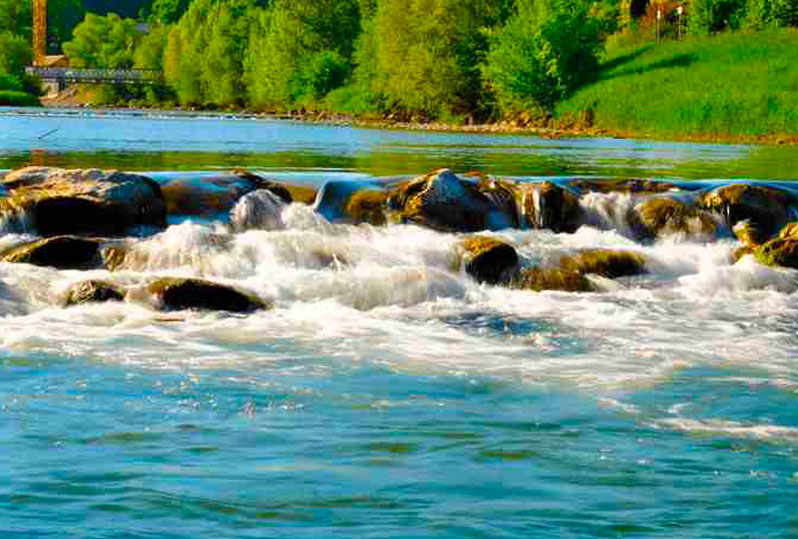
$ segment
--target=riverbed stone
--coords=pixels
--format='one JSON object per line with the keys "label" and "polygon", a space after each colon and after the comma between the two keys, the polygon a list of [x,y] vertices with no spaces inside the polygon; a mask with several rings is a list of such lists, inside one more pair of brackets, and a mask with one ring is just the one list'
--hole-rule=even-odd
{"label": "riverbed stone", "polygon": [[629,224],[636,238],[642,240],[656,240],[667,236],[678,235],[686,237],[711,237],[716,233],[717,225],[709,214],[702,210],[679,200],[668,197],[658,197],[648,199],[637,204],[631,208],[627,216]]}
{"label": "riverbed stone", "polygon": [[438,169],[422,177],[400,183],[390,189],[387,204],[394,221],[413,223],[437,230],[455,232],[473,232],[483,230],[498,230],[514,226],[515,212],[510,214],[479,190],[478,183],[472,180],[459,178],[448,169]]}
{"label": "riverbed stone", "polygon": [[124,290],[120,287],[107,281],[99,280],[88,280],[75,283],[67,288],[62,297],[62,303],[66,306],[81,305],[81,304],[111,301],[123,301],[125,296]]}
{"label": "riverbed stone", "polygon": [[513,288],[539,292],[548,290],[555,291],[578,292],[593,292],[597,289],[582,272],[558,267],[529,267],[521,270],[510,285]]}
{"label": "riverbed stone", "polygon": [[740,221],[747,220],[758,230],[758,234],[766,239],[772,237],[791,220],[793,209],[797,202],[796,197],[787,191],[774,186],[751,184],[733,184],[716,188],[703,194],[699,199],[699,203],[703,208],[713,211],[721,216],[729,227],[733,228]]}
{"label": "riverbed stone", "polygon": [[94,269],[103,267],[103,260],[100,254],[102,240],[73,236],[57,236],[40,239],[15,246],[0,254],[0,261],[16,263],[26,263],[38,266],[66,269],[83,270]]}
{"label": "riverbed stone", "polygon": [[354,223],[367,223],[376,226],[382,226],[387,224],[388,220],[386,205],[388,194],[385,190],[364,188],[352,193],[344,207],[344,212]]}
{"label": "riverbed stone", "polygon": [[640,254],[628,251],[604,249],[587,249],[575,255],[561,257],[559,267],[566,271],[574,271],[584,274],[594,274],[611,279],[616,279],[622,277],[637,276],[647,273],[645,258]]}
{"label": "riverbed stone", "polygon": [[781,266],[798,269],[798,222],[793,222],[784,226],[776,237],[758,246],[753,246],[753,254],[757,261],[765,265],[772,266]]}
{"label": "riverbed stone", "polygon": [[234,231],[239,232],[253,229],[262,230],[281,230],[286,227],[282,219],[282,211],[286,206],[286,202],[271,191],[266,189],[259,189],[242,196],[230,212],[230,224]]}
{"label": "riverbed stone", "polygon": [[464,240],[455,247],[454,258],[452,262],[452,269],[457,272],[462,268],[469,275],[479,282],[494,284],[510,280],[519,263],[519,257],[514,247],[498,239],[484,236],[475,236]]}
{"label": "riverbed stone", "polygon": [[0,181],[6,195],[0,198],[0,211],[6,222],[23,230],[30,228],[43,236],[76,235],[103,236],[116,236],[128,234],[134,229],[148,231],[163,229],[166,225],[166,207],[160,187],[155,181],[142,175],[95,169],[68,169],[40,167],[30,167],[13,171]]}
{"label": "riverbed stone", "polygon": [[[167,311],[191,309],[196,310],[223,311],[238,313],[248,313],[269,308],[269,304],[259,298],[254,294],[234,287],[196,278],[161,278],[145,286],[144,292],[150,304],[161,310]],[[134,294],[131,298],[136,299],[139,294]]]}
{"label": "riverbed stone", "polygon": [[526,228],[545,229],[557,232],[573,233],[583,224],[584,214],[577,194],[551,181],[540,182],[522,183],[517,184],[515,192],[516,200],[521,218],[521,227]]}

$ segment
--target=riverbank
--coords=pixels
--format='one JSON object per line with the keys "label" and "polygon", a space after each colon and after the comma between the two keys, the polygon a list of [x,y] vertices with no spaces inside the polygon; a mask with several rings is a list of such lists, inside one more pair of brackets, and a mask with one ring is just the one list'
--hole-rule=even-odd
{"label": "riverbank", "polygon": [[[402,130],[535,135],[548,138],[601,137],[798,146],[798,72],[793,67],[793,52],[798,46],[798,33],[793,30],[774,30],[752,34],[732,33],[708,37],[694,36],[681,40],[658,43],[637,42],[629,35],[613,36],[607,44],[607,53],[598,78],[558,105],[549,117],[521,114],[491,123],[469,124],[417,121],[395,114],[358,114],[341,110],[330,102],[315,105],[316,110],[271,111],[259,112],[244,110],[207,111],[251,117],[274,118],[339,125]],[[46,107],[87,107],[98,101],[93,93],[72,88],[66,94],[41,101]],[[186,111],[168,108],[157,110]]]}

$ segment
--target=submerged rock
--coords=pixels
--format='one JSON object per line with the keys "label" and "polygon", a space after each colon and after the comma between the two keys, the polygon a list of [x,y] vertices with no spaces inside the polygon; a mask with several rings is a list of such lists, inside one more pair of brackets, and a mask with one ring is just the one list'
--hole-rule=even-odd
{"label": "submerged rock", "polygon": [[627,217],[630,225],[636,237],[645,240],[653,240],[667,236],[674,235],[710,237],[715,233],[717,227],[715,222],[706,212],[675,199],[666,197],[660,197],[646,200],[635,205],[629,212]]}
{"label": "submerged rock", "polygon": [[[250,313],[255,311],[269,308],[270,306],[254,294],[229,286],[200,279],[190,278],[161,278],[147,285],[144,290],[145,296],[149,303],[158,309],[168,311],[189,309],[219,311],[225,311],[237,313]],[[132,294],[131,298],[136,299],[136,294]]]}
{"label": "submerged rock", "polygon": [[477,236],[465,240],[455,248],[455,257],[452,265],[454,270],[458,271],[464,266],[465,271],[477,281],[495,284],[510,280],[517,267],[519,260],[516,250],[509,244],[493,238],[482,236]]}
{"label": "submerged rock", "polygon": [[287,204],[271,191],[264,189],[259,189],[242,197],[231,210],[230,221],[233,230],[239,232],[252,229],[267,230],[280,230],[286,228],[282,218],[282,212]]}
{"label": "submerged rock", "polygon": [[592,249],[583,251],[573,256],[565,256],[560,259],[560,268],[566,271],[574,271],[584,274],[594,274],[611,279],[641,275],[647,273],[644,258],[639,254],[627,251],[618,251],[602,249]]}
{"label": "submerged rock", "polygon": [[460,179],[447,169],[439,169],[419,178],[404,182],[390,189],[387,204],[395,219],[401,222],[409,222],[437,230],[450,231],[471,232],[483,230],[498,230],[514,226],[516,222],[516,211],[508,212],[506,208],[496,203],[495,199],[482,192],[477,183],[466,179]]}
{"label": "submerged rock", "polygon": [[557,267],[546,268],[534,267],[522,269],[512,283],[510,287],[515,288],[540,292],[546,290],[573,292],[591,292],[596,291],[596,288],[584,274],[579,271],[565,269]]}
{"label": "submerged rock", "polygon": [[103,259],[100,253],[101,240],[70,236],[58,236],[50,238],[46,238],[18,245],[0,254],[0,260],[7,262],[20,263],[26,263],[39,266],[52,267],[59,269],[68,269],[85,270],[103,267]]}
{"label": "submerged rock", "polygon": [[83,235],[108,236],[124,235],[134,228],[161,229],[166,226],[166,208],[160,187],[155,181],[141,175],[113,171],[29,167],[9,173],[0,183],[7,194],[0,199],[0,212],[7,222],[23,230],[29,227],[43,236],[53,236],[74,234]]}
{"label": "submerged rock", "polygon": [[771,186],[744,184],[733,184],[714,189],[702,195],[699,200],[700,205],[705,208],[721,215],[729,227],[734,227],[739,221],[748,220],[759,236],[763,238],[770,238],[791,220],[793,211],[792,207],[796,202],[796,198],[787,191]]}
{"label": "submerged rock", "polygon": [[123,301],[125,296],[123,289],[112,283],[106,281],[96,280],[88,280],[76,283],[70,286],[65,292],[62,299],[62,303],[66,306],[71,306],[95,302],[118,301]]}

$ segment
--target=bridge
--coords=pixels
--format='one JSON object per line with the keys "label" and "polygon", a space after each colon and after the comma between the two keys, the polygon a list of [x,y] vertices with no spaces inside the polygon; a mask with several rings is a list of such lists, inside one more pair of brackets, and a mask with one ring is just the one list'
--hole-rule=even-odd
{"label": "bridge", "polygon": [[153,70],[123,69],[81,69],[66,67],[27,67],[26,73],[40,77],[44,82],[56,82],[61,90],[69,83],[103,83],[125,85],[154,85],[163,82],[163,75],[161,71]]}

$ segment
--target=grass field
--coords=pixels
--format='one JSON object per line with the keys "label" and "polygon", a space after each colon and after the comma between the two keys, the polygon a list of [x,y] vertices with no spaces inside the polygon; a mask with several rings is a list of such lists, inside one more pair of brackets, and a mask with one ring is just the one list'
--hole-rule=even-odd
{"label": "grass field", "polygon": [[736,33],[707,37],[690,37],[680,41],[668,41],[658,44],[630,45],[629,39],[613,38],[608,44],[606,57],[598,80],[580,90],[557,107],[555,117],[562,119],[573,117],[591,118],[593,127],[622,133],[683,138],[747,138],[798,134],[798,31],[775,30],[753,34]]}

